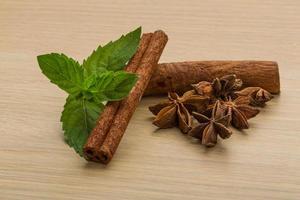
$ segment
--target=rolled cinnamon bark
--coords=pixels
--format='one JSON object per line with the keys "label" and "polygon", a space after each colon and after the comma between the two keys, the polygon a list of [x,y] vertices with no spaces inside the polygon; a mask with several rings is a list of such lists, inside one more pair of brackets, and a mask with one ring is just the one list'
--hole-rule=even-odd
{"label": "rolled cinnamon bark", "polygon": [[190,85],[202,81],[212,81],[212,79],[229,74],[236,74],[238,78],[242,79],[245,87],[252,86],[262,87],[264,89],[275,94],[280,92],[280,84],[278,64],[272,61],[189,61],[185,62],[164,63],[159,65],[156,71],[150,81],[144,95],[144,96],[165,94],[169,91],[174,90],[179,93],[182,93],[191,89]]}
{"label": "rolled cinnamon bark", "polygon": [[166,34],[162,31],[155,31],[152,37],[149,45],[143,57],[140,65],[136,72],[138,74],[139,78],[136,84],[130,93],[128,97],[121,101],[119,108],[116,114],[113,122],[103,144],[100,149],[97,153],[102,163],[107,164],[112,158],[118,146],[132,116],[149,82],[151,77],[155,71],[160,57],[167,42],[168,38]]}
{"label": "rolled cinnamon bark", "polygon": [[[84,157],[88,160],[100,161],[99,160],[99,158],[95,152],[99,151],[101,146],[103,143],[111,125],[114,119],[116,113],[119,107],[120,101],[114,101],[112,102],[108,102],[105,107],[98,120],[97,124],[91,133],[84,147]],[[130,72],[136,72],[136,71],[149,44],[153,33],[147,33],[142,36],[140,41],[139,46],[135,54],[131,59],[125,68],[125,71]]]}

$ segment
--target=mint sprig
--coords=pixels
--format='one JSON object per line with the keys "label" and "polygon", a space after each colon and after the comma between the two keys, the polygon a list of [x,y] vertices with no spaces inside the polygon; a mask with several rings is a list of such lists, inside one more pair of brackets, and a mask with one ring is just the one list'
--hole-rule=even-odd
{"label": "mint sprig", "polygon": [[138,28],[117,40],[109,43],[102,47],[100,46],[80,65],[77,61],[63,54],[54,53],[37,56],[38,63],[43,73],[52,82],[69,94],[66,101],[61,117],[62,126],[66,142],[78,153],[82,156],[83,147],[90,133],[94,127],[98,118],[104,107],[104,102],[120,100],[127,96],[132,88],[135,84],[138,78],[135,74],[126,72],[122,70],[128,61],[134,54],[137,49],[139,42],[142,28]]}

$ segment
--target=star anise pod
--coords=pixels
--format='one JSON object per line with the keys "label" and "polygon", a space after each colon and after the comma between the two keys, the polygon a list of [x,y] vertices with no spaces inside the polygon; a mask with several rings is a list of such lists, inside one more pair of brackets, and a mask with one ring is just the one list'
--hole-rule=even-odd
{"label": "star anise pod", "polygon": [[150,106],[149,109],[154,115],[157,115],[160,111],[161,109],[174,103],[174,99],[177,102],[182,103],[188,110],[190,112],[194,111],[199,112],[205,111],[209,103],[209,98],[207,97],[202,96],[195,94],[197,93],[193,90],[191,90],[186,92],[180,97],[179,97],[177,93],[171,92],[168,93],[168,100],[166,100],[153,106]]}
{"label": "star anise pod", "polygon": [[194,110],[205,110],[207,103],[205,103],[209,100],[198,95],[194,95],[194,93],[190,91],[186,93],[180,98],[175,92],[169,92],[168,96],[169,100],[163,102],[153,106],[150,106],[149,109],[156,117],[152,123],[160,128],[168,128],[178,126],[183,133],[187,133],[191,129],[192,123],[192,119],[187,108]]}
{"label": "star anise pod", "polygon": [[242,80],[237,78],[235,74],[229,74],[231,75],[226,75],[220,78],[215,78],[212,83],[212,86],[215,97],[223,99],[226,99],[232,93],[237,90],[239,90],[242,86]]}
{"label": "star anise pod", "polygon": [[251,98],[250,99],[250,104],[254,106],[264,106],[266,102],[270,101],[273,97],[268,91],[263,89],[259,87],[247,87],[240,91],[236,91],[235,94],[238,96],[242,96]]}
{"label": "star anise pod", "polygon": [[225,139],[230,137],[232,133],[230,129],[225,126],[229,123],[229,115],[224,115],[224,109],[218,100],[217,102],[215,103],[212,111],[211,118],[209,118],[206,116],[199,113],[193,112],[193,115],[195,118],[199,123],[198,125],[191,129],[189,133],[188,134],[193,137],[200,139],[202,144],[203,144],[208,147],[215,146],[217,142],[217,138],[218,134],[221,138]]}
{"label": "star anise pod", "polygon": [[230,121],[232,125],[233,126],[238,129],[245,129],[249,128],[249,125],[247,120],[251,118],[256,116],[259,112],[259,109],[253,107],[249,105],[250,101],[250,99],[246,97],[239,97],[233,100],[229,97],[228,101],[225,101],[221,103],[225,106],[225,114],[229,115],[230,117]]}
{"label": "star anise pod", "polygon": [[202,81],[196,84],[192,84],[193,89],[197,92],[197,94],[211,98],[213,104],[217,99],[227,99],[234,91],[239,90],[242,86],[242,80],[236,78],[236,75],[232,74],[228,75],[227,75],[220,78],[215,78],[211,83],[206,81]]}

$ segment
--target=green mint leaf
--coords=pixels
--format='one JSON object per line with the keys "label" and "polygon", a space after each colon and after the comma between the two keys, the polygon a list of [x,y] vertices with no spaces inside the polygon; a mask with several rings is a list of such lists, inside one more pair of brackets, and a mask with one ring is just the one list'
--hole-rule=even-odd
{"label": "green mint leaf", "polygon": [[141,32],[141,27],[140,27],[133,31],[113,42],[110,42],[104,46],[99,46],[87,59],[83,61],[83,66],[85,70],[85,74],[88,76],[96,72],[102,72],[107,70],[112,71],[117,71],[123,69],[123,68],[131,57],[133,56],[137,49],[140,40]]}
{"label": "green mint leaf", "polygon": [[84,78],[83,73],[83,69],[79,64],[79,63],[63,54],[51,53],[52,54],[38,55],[37,58],[40,67],[44,75],[45,75],[49,78],[51,82],[55,84],[70,94],[78,94],[82,89],[83,80]]}
{"label": "green mint leaf", "polygon": [[98,74],[97,76],[97,74],[94,74],[90,75],[91,76],[85,78],[83,85],[85,90],[87,90],[92,87],[96,84]]}
{"label": "green mint leaf", "polygon": [[94,98],[98,101],[115,101],[120,100],[127,96],[136,82],[138,78],[136,74],[130,73],[123,71],[111,72],[113,71],[109,71],[101,74],[95,79],[95,84],[88,90],[93,94]]}
{"label": "green mint leaf", "polygon": [[88,137],[95,125],[100,113],[103,109],[104,105],[101,103],[97,103],[93,101],[82,98],[76,98],[70,95],[67,99],[64,108],[63,113],[62,111],[61,121],[63,125],[64,134],[66,142],[68,143],[70,147],[74,148],[77,153],[82,156],[83,154],[83,147],[86,142]]}

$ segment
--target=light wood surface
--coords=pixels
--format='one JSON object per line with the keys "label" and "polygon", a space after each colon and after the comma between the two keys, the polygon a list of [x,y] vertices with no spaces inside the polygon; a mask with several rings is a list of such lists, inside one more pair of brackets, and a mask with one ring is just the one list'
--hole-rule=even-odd
{"label": "light wood surface", "polygon": [[[132,0],[92,1],[81,0],[76,1],[54,0],[48,1],[20,0],[0,0],[0,173],[0,200],[44,199],[162,199],[166,200],[187,199],[280,199],[293,200],[300,199],[300,89],[300,0],[247,0],[163,1],[159,0],[145,1]],[[184,136],[177,129],[157,130],[151,123],[151,114],[146,107],[158,101],[158,98],[144,98],[134,115],[113,161],[107,166],[87,162],[78,156],[63,141],[61,126],[59,120],[66,94],[48,81],[41,73],[36,60],[36,55],[52,52],[62,52],[80,60],[87,56],[99,44],[117,38],[121,34],[131,30],[142,24],[144,32],[162,29],[168,33],[169,41],[160,62],[191,60],[244,59],[273,60],[278,61],[280,68],[282,92],[255,118],[250,121],[251,128],[243,132],[235,131],[230,139],[219,142],[215,148],[207,149]]]}

